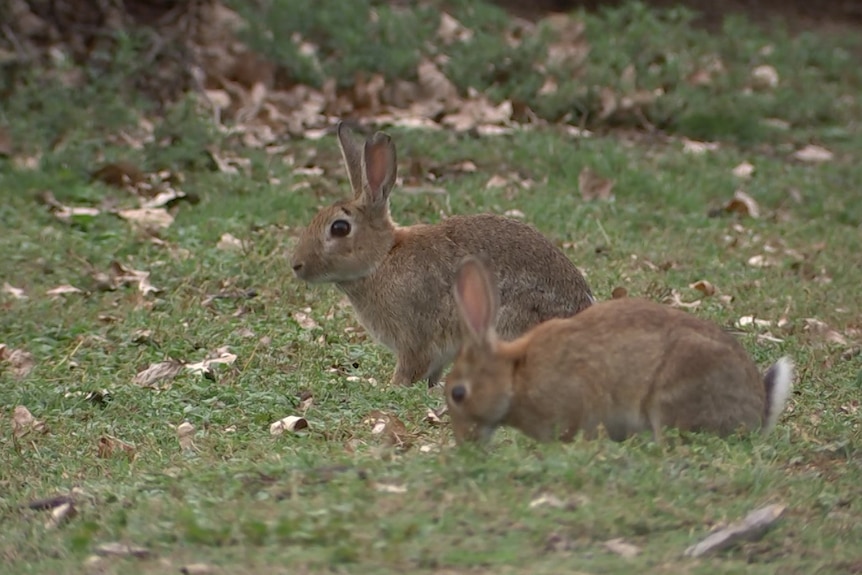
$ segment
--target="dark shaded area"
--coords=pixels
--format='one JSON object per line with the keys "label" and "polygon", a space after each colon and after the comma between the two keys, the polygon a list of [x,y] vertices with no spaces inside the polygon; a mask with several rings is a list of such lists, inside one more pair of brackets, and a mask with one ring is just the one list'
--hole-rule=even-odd
{"label": "dark shaded area", "polygon": [[[862,0],[822,0],[818,1],[806,0],[641,0],[648,5],[665,8],[677,6],[685,6],[699,13],[697,24],[713,30],[720,28],[722,20],[726,14],[735,13],[743,14],[757,21],[767,23],[777,17],[785,20],[790,28],[797,31],[816,26],[862,26]],[[528,2],[521,0],[493,0],[498,4],[523,17],[538,18],[549,12],[571,10],[582,7],[592,11],[601,7],[623,4],[625,0],[535,0]]]}

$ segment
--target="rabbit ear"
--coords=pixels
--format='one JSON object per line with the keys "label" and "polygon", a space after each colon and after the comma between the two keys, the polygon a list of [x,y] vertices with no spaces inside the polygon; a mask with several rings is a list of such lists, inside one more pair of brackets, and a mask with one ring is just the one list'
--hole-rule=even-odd
{"label": "rabbit ear", "polygon": [[390,136],[383,132],[378,132],[366,141],[362,161],[362,171],[364,178],[364,195],[366,203],[376,206],[385,205],[397,177],[397,163],[395,147],[391,140]]}
{"label": "rabbit ear", "polygon": [[476,343],[489,344],[495,340],[495,328],[498,304],[496,288],[485,266],[476,257],[468,256],[462,262],[456,277],[455,296],[463,323],[472,338]]}
{"label": "rabbit ear", "polygon": [[362,151],[354,139],[351,131],[343,121],[339,121],[336,130],[344,164],[347,170],[351,187],[354,193],[354,197],[358,198],[362,192]]}

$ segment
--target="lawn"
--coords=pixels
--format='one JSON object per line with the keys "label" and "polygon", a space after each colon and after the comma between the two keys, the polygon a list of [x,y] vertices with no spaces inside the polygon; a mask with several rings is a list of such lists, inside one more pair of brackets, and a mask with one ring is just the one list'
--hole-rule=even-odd
{"label": "lawn", "polygon": [[[347,196],[349,188],[333,132],[316,139],[286,136],[266,149],[216,128],[192,95],[161,111],[97,79],[81,92],[53,79],[29,78],[0,103],[0,123],[15,149],[0,158],[0,425],[0,555],[10,573],[312,573],[848,573],[862,572],[862,437],[860,411],[862,316],[862,76],[857,63],[862,45],[850,35],[791,34],[732,21],[721,35],[686,29],[683,20],[631,22],[636,9],[586,17],[594,81],[624,73],[626,59],[661,68],[655,86],[678,80],[685,45],[721,55],[723,75],[712,86],[633,110],[634,121],[611,115],[582,124],[568,116],[492,134],[383,125],[397,145],[402,183],[392,194],[392,217],[402,225],[437,221],[451,214],[494,212],[523,218],[554,240],[583,271],[600,300],[617,290],[678,306],[733,330],[761,367],[789,354],[798,366],[795,390],[776,430],[768,437],[673,436],[663,450],[644,438],[540,445],[504,429],[486,450],[455,447],[447,420],[428,417],[443,401],[439,389],[388,387],[395,358],[363,333],[348,304],[332,286],[306,286],[293,277],[286,256],[317,208]],[[704,558],[685,558],[682,552],[713,530],[773,502],[787,506],[783,516],[762,538]],[[173,199],[155,221],[137,211],[153,182]],[[302,416],[308,427],[272,435],[270,425],[288,416]],[[53,496],[69,496],[72,506],[32,510],[29,503]],[[562,103],[548,99],[535,105],[551,117]],[[16,406],[24,406],[36,421],[15,420]],[[639,61],[647,53],[667,55],[663,61]],[[582,109],[603,104],[585,94]],[[133,546],[111,555],[110,542]],[[511,87],[482,86],[491,94]]]}

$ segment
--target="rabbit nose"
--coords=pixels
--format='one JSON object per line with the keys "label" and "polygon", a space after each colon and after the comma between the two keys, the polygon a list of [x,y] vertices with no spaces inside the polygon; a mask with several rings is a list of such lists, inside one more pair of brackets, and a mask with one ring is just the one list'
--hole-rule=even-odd
{"label": "rabbit nose", "polygon": [[294,272],[298,272],[303,266],[303,264],[301,263],[296,263],[292,265],[292,268]]}

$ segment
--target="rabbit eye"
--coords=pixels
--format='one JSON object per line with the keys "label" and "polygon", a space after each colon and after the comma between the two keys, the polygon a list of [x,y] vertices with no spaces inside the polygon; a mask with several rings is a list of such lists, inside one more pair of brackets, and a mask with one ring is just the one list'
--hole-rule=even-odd
{"label": "rabbit eye", "polygon": [[462,385],[457,385],[452,388],[450,393],[453,401],[457,403],[461,402],[465,399],[466,395],[466,388]]}
{"label": "rabbit eye", "polygon": [[351,226],[349,222],[345,220],[340,219],[334,221],[331,225],[330,232],[333,237],[345,237],[349,234],[351,230]]}

